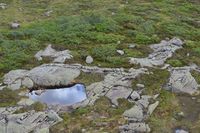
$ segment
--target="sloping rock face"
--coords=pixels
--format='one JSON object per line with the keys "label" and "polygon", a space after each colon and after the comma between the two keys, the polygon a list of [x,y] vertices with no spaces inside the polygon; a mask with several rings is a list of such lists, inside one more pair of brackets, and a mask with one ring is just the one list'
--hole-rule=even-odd
{"label": "sloping rock face", "polygon": [[29,71],[27,70],[15,70],[11,71],[4,76],[4,78],[3,83],[8,86],[7,87],[12,89],[14,90],[18,89],[23,86],[27,87],[28,88],[33,88],[44,87],[48,88],[49,87],[66,86],[70,83],[77,77],[80,75],[80,70],[76,69],[66,68],[54,65],[41,65],[43,66],[36,67]]}
{"label": "sloping rock face", "polygon": [[5,108],[1,108],[0,113],[0,132],[3,133],[27,133],[32,131],[39,132],[46,128],[48,129],[51,126],[62,120],[55,112],[51,110],[47,112],[35,112],[34,110],[24,113],[19,114],[15,114],[11,113],[13,112],[18,108],[13,108],[12,111],[6,111],[9,109]]}
{"label": "sloping rock face", "polygon": [[129,64],[139,64],[143,67],[150,67],[159,66],[163,65],[168,58],[172,57],[172,54],[177,50],[181,48],[182,48],[183,43],[180,39],[176,38],[174,38],[168,41],[164,41],[166,40],[160,41],[162,42],[158,44],[154,44],[149,47],[152,49],[153,49],[153,53],[149,54],[149,56],[145,58],[131,58],[129,62],[131,63]]}
{"label": "sloping rock face", "polygon": [[191,74],[190,72],[191,70],[195,70],[195,67],[193,66],[189,67],[179,67],[170,69],[171,76],[170,77],[169,81],[167,85],[167,89],[171,90],[173,92],[177,93],[181,92],[183,93],[187,93],[191,95],[196,94],[200,93],[199,92],[198,88],[199,86],[195,79]]}
{"label": "sloping rock face", "polygon": [[45,50],[42,50],[40,51],[35,54],[35,58],[40,61],[41,59],[42,61],[43,57],[49,57],[54,58],[53,62],[56,63],[64,63],[66,59],[70,59],[74,57],[69,53],[72,53],[68,50],[60,51],[55,51],[57,50],[53,49],[51,45],[48,45]]}

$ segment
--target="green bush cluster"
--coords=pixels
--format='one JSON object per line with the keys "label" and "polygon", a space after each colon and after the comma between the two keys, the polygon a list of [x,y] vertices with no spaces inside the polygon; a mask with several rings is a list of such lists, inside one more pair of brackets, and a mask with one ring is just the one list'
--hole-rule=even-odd
{"label": "green bush cluster", "polygon": [[0,101],[0,107],[2,107],[13,106],[17,104],[17,103],[20,99],[20,97],[19,97],[17,92],[9,89],[8,88],[4,88],[6,89],[0,90],[0,99],[1,103]]}

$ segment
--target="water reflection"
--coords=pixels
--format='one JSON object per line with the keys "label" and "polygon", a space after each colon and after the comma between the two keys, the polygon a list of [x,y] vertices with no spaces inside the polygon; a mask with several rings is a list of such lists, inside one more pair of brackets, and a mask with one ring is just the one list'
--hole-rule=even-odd
{"label": "water reflection", "polygon": [[68,105],[72,105],[76,103],[80,102],[86,99],[87,98],[85,90],[85,86],[82,84],[77,84],[74,86],[69,88],[55,89],[48,89],[43,92],[42,93],[38,95],[38,91],[33,91],[30,93],[29,94],[29,98],[30,98],[35,101],[39,101],[43,103],[50,104],[55,104]]}

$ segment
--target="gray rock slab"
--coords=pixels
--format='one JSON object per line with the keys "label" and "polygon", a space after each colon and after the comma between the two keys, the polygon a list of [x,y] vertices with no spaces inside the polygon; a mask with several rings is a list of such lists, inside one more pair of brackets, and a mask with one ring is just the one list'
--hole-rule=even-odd
{"label": "gray rock slab", "polygon": [[119,128],[121,133],[149,133],[151,131],[148,124],[142,123],[129,123],[131,124],[124,125]]}
{"label": "gray rock slab", "polygon": [[178,93],[182,92],[180,93],[187,93],[192,95],[198,93],[199,93],[198,86],[199,86],[194,77],[191,75],[190,70],[191,70],[190,67],[179,67],[175,68],[172,68],[170,71],[170,75],[171,73],[168,84],[167,85],[167,89],[171,90],[173,92]]}
{"label": "gray rock slab", "polygon": [[53,49],[51,44],[50,44],[44,49],[46,50],[42,50],[38,51],[35,55],[35,58],[40,61],[44,58],[42,57],[47,57],[54,58],[53,62],[56,63],[64,63],[66,59],[71,59],[74,57],[69,53],[72,53],[68,50],[60,51],[55,51],[57,50]]}
{"label": "gray rock slab", "polygon": [[119,87],[114,87],[108,91],[108,92],[105,96],[109,98],[113,104],[118,105],[118,101],[116,101],[120,98],[122,98],[127,99],[130,95],[132,91],[132,89],[131,88],[127,88],[122,86],[117,86]]}
{"label": "gray rock slab", "polygon": [[181,48],[182,48],[183,42],[178,38],[174,38],[168,41],[162,40],[164,41],[162,41],[158,44],[154,44],[149,47],[152,49],[153,49],[153,53],[149,54],[149,56],[145,58],[131,58],[129,62],[131,63],[129,64],[139,64],[143,67],[150,67],[159,66],[163,65],[168,58],[172,57],[173,53],[177,50]]}
{"label": "gray rock slab", "polygon": [[139,122],[143,120],[144,118],[143,109],[139,106],[136,105],[131,108],[132,109],[126,110],[123,114],[123,116],[126,117],[131,120],[134,121],[138,122],[139,120]]}

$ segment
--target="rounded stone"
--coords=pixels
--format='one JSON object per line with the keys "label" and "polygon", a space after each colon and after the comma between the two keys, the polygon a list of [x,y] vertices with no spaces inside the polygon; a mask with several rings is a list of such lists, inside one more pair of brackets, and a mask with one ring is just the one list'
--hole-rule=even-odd
{"label": "rounded stone", "polygon": [[93,58],[91,56],[87,56],[86,58],[86,62],[87,64],[91,64],[93,62]]}

